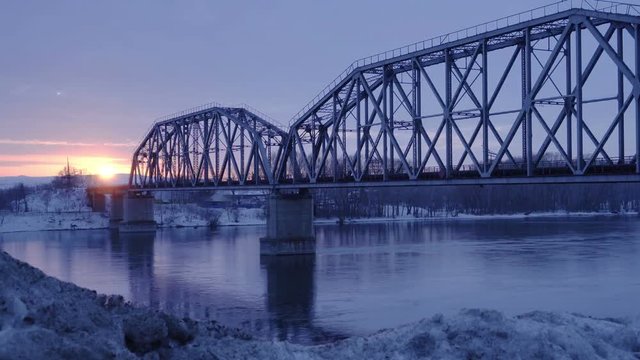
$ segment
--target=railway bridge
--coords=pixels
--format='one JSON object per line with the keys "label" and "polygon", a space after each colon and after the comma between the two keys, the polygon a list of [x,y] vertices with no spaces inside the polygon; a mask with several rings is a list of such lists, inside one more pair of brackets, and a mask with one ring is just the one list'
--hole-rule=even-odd
{"label": "railway bridge", "polygon": [[263,241],[264,253],[296,253],[313,251],[312,204],[309,188],[471,185],[630,182],[640,182],[640,5],[590,0],[566,0],[357,60],[328,85],[293,118],[287,128],[248,106],[229,107],[213,103],[168,116],[156,122],[133,154],[128,193],[131,203],[148,201],[146,193],[165,190],[224,189],[262,189],[271,191],[267,236]]}

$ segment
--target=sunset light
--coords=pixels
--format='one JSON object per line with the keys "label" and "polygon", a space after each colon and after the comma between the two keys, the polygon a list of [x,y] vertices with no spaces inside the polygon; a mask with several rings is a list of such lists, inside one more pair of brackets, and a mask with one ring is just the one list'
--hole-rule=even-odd
{"label": "sunset light", "polygon": [[640,359],[640,11],[640,0],[272,1],[156,1],[0,0],[0,276],[0,360],[68,358],[359,359]]}
{"label": "sunset light", "polygon": [[109,180],[113,178],[116,174],[117,172],[115,167],[111,164],[104,164],[99,167],[98,171],[98,175],[101,179],[105,180]]}

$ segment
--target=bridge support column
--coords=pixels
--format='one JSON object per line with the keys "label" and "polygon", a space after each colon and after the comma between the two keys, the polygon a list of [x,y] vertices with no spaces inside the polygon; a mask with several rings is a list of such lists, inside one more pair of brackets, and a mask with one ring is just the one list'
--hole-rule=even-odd
{"label": "bridge support column", "polygon": [[308,190],[302,190],[298,193],[290,194],[275,191],[270,197],[268,203],[267,230],[267,236],[260,240],[260,249],[261,255],[290,255],[311,254],[315,254],[315,236],[313,226],[313,199]]}
{"label": "bridge support column", "polygon": [[120,224],[123,219],[123,193],[115,193],[110,195],[109,227],[112,229],[118,229]]}
{"label": "bridge support column", "polygon": [[93,212],[97,212],[104,213],[106,210],[106,198],[105,194],[100,193],[96,192],[91,192],[89,195],[89,205],[91,208]]}
{"label": "bridge support column", "polygon": [[120,232],[152,232],[156,230],[156,223],[154,219],[154,196],[146,194],[129,193],[124,197],[123,210],[123,220],[119,227]]}

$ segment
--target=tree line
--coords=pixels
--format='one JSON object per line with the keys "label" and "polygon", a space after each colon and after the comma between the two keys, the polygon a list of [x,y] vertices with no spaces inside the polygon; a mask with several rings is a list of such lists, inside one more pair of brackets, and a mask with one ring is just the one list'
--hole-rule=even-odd
{"label": "tree line", "polygon": [[636,212],[640,210],[640,184],[547,184],[543,185],[525,185],[443,186],[438,187],[422,186],[394,188],[342,189],[322,189],[314,191],[316,216],[345,218],[360,217],[387,217],[411,215],[418,217],[453,216],[458,214],[487,215],[541,212]]}
{"label": "tree line", "polygon": [[84,176],[82,171],[68,164],[66,165],[50,183],[33,186],[28,186],[23,183],[19,183],[8,188],[0,189],[0,211],[21,212],[30,212],[28,196],[36,192],[42,193],[43,200],[46,204],[50,198],[50,193],[45,192],[48,190],[63,189],[69,189],[82,187],[86,185],[86,176]]}

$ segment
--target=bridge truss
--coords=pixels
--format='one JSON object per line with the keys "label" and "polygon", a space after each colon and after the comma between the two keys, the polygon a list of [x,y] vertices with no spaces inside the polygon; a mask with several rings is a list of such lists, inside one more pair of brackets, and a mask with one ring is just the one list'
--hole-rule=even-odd
{"label": "bridge truss", "polygon": [[215,105],[210,105],[157,122],[149,132],[134,154],[130,180],[130,186],[141,188],[169,188],[182,187],[236,185],[261,185],[274,183],[275,167],[283,149],[287,136],[285,131],[246,108],[228,108]]}
{"label": "bridge truss", "polygon": [[331,187],[336,186],[457,184],[611,181],[640,181],[640,87],[640,6],[602,1],[574,1],[561,2],[357,61],[296,116],[286,133],[246,110],[216,107],[180,116],[156,124],[134,156],[131,185],[137,188],[191,186]]}

